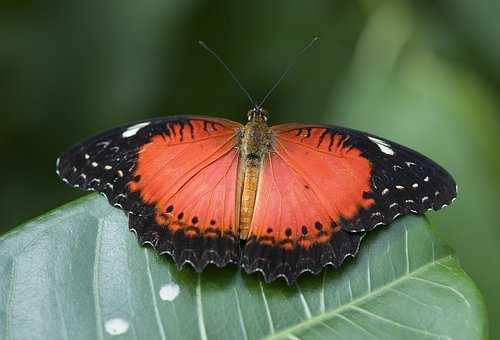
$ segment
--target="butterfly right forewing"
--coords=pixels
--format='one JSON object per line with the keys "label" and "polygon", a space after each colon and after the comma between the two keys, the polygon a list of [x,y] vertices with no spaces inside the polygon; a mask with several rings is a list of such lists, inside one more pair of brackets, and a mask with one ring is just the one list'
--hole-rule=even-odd
{"label": "butterfly right forewing", "polygon": [[421,154],[400,145],[372,135],[349,129],[333,126],[286,124],[271,127],[274,137],[272,150],[263,160],[253,218],[248,240],[242,255],[242,264],[247,272],[261,271],[268,282],[282,276],[291,284],[304,271],[318,273],[324,265],[340,266],[348,255],[355,255],[364,232],[381,225],[389,224],[396,218],[410,213],[422,214],[429,209],[439,209],[451,202],[457,194],[454,179],[441,167]]}
{"label": "butterfly right forewing", "polygon": [[[377,226],[389,224],[395,219],[410,213],[417,214],[422,214],[429,210],[438,210],[448,205],[456,198],[457,186],[452,176],[442,167],[425,156],[400,144],[366,133],[351,129],[325,125],[321,126],[292,124],[284,124],[273,127],[282,147],[301,144],[313,150],[332,152],[336,146],[345,151],[351,152],[355,150],[359,151],[359,159],[366,162],[368,172],[362,174],[357,170],[343,180],[347,188],[351,188],[360,180],[370,182],[362,188],[362,202],[373,202],[362,207],[355,216],[341,218],[342,229],[349,231],[364,231],[373,229]],[[287,153],[297,163],[313,178],[315,169],[308,167],[307,156]],[[325,197],[329,195],[335,200],[335,192],[325,193]],[[328,168],[328,163],[323,165]]]}

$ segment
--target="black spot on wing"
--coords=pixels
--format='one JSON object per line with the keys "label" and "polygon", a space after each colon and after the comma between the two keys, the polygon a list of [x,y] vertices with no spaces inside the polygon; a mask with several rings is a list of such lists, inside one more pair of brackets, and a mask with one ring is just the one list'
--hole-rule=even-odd
{"label": "black spot on wing", "polygon": [[[146,214],[142,215],[129,215],[129,227],[131,231],[135,232],[141,245],[149,244],[158,251],[162,255],[167,254],[171,256],[178,267],[180,268],[187,264],[191,265],[197,272],[202,272],[208,264],[212,263],[219,267],[223,267],[229,263],[238,263],[240,255],[239,240],[237,236],[231,232],[222,232],[216,227],[208,228],[203,232],[195,225],[187,226],[174,232],[165,225],[160,225],[156,223],[153,214]],[[148,209],[155,209],[151,207]]]}
{"label": "black spot on wing", "polygon": [[[241,265],[247,273],[261,272],[267,284],[281,277],[290,285],[294,283],[301,274],[308,272],[317,274],[326,266],[330,265],[336,268],[340,267],[348,256],[355,256],[357,252],[364,233],[352,233],[341,230],[334,234],[329,242],[323,243],[316,243],[308,248],[304,248],[290,240],[286,239],[281,242],[289,243],[294,247],[291,250],[285,249],[277,243],[269,243],[270,238],[265,236],[258,238],[254,236],[248,239],[241,256]],[[263,240],[268,242],[259,242]]]}

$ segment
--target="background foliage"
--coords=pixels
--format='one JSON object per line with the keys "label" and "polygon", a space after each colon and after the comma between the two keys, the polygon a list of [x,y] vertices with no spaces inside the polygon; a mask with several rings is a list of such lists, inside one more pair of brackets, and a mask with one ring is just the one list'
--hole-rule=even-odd
{"label": "background foliage", "polygon": [[[188,113],[215,115],[241,120],[249,105],[224,71],[195,41],[202,39],[218,51],[256,97],[262,96],[297,51],[316,34],[321,42],[303,58],[298,66],[270,99],[266,107],[271,113],[271,123],[290,121],[322,121],[370,131],[412,147],[432,157],[452,172],[459,184],[459,200],[448,210],[430,216],[442,237],[456,250],[463,266],[483,291],[492,321],[500,317],[500,232],[498,218],[500,154],[500,100],[497,94],[500,88],[500,20],[500,2],[491,0],[477,2],[464,0],[420,1],[315,1],[260,1],[244,2],[190,1],[51,1],[7,0],[0,3],[0,146],[2,154],[0,201],[0,230],[4,232],[15,225],[83,194],[60,184],[54,173],[54,161],[61,151],[86,136],[121,123],[157,115]],[[492,323],[492,338],[500,337],[500,324]]]}

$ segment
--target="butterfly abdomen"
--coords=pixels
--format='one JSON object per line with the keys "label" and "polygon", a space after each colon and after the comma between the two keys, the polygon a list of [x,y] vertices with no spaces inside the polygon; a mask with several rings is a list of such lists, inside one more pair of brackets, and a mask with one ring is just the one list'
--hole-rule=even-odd
{"label": "butterfly abdomen", "polygon": [[241,198],[241,205],[239,210],[240,214],[239,223],[239,233],[240,239],[246,239],[248,235],[252,219],[255,206],[256,195],[257,191],[260,168],[257,166],[247,166],[245,170],[243,184],[243,188]]}

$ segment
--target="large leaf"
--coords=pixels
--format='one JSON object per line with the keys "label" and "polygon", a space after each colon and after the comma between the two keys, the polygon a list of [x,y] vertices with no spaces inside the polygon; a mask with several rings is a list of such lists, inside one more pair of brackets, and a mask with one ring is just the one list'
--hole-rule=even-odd
{"label": "large leaf", "polygon": [[222,269],[212,268],[200,276],[190,269],[177,270],[170,260],[159,256],[152,249],[139,247],[134,235],[128,231],[126,217],[119,210],[109,207],[104,199],[91,195],[33,221],[0,238],[0,339],[85,339],[118,337],[126,339],[257,339],[261,338],[316,339],[481,339],[487,337],[485,309],[480,294],[472,281],[462,270],[449,248],[436,239],[424,218],[408,217],[382,230],[371,233],[363,243],[358,257],[348,262],[344,269],[301,278],[296,285],[289,287],[282,283],[268,285],[261,282],[259,276],[242,274],[236,267]]}

